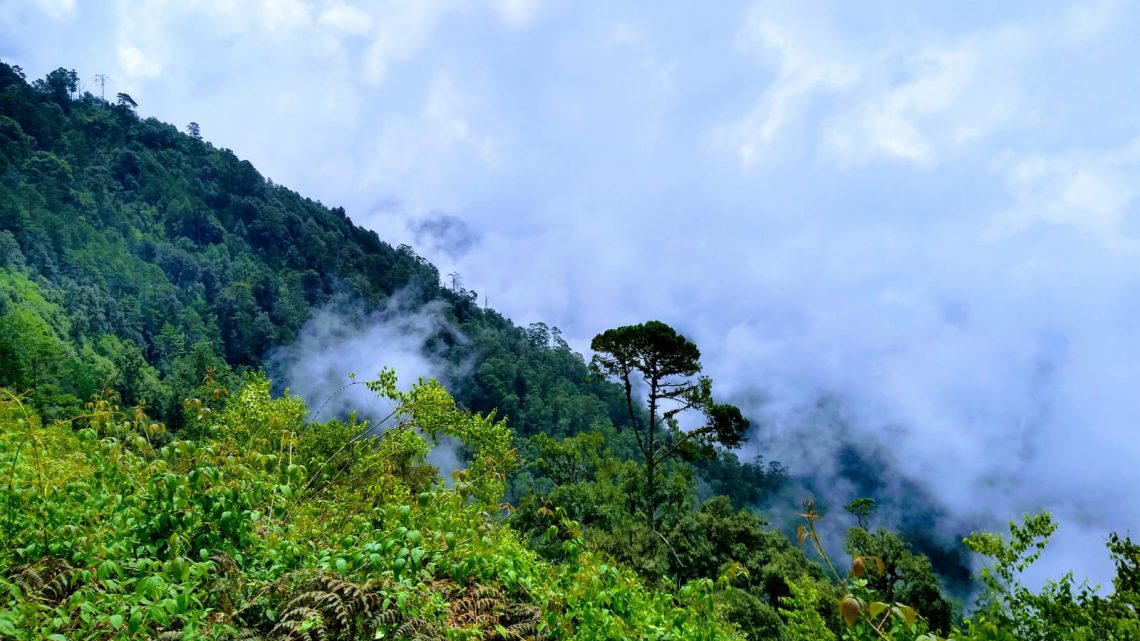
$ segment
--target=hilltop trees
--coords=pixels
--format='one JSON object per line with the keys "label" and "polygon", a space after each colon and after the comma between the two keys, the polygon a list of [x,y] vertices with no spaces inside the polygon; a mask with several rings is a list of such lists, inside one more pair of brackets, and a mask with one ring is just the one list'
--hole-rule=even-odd
{"label": "hilltop trees", "polygon": [[[75,415],[94,392],[109,384],[125,399],[138,392],[173,430],[185,421],[179,390],[199,386],[207,372],[229,381],[228,369],[269,367],[268,353],[293,341],[316,309],[335,308],[339,314],[364,316],[390,303],[412,312],[428,304],[441,329],[430,347],[448,366],[471,374],[456,391],[462,406],[485,413],[497,408],[522,435],[550,430],[559,435],[575,434],[598,423],[623,421],[619,388],[609,383],[587,382],[586,361],[546,333],[546,340],[441,285],[438,270],[409,247],[393,247],[374,232],[354,225],[342,207],[330,208],[267,180],[248,162],[199,138],[202,129],[190,127],[186,135],[166,123],[139,117],[131,102],[113,106],[79,92],[77,74],[61,69],[30,85],[21,70],[0,61],[0,299],[0,384],[31,392],[30,402],[45,416]],[[134,378],[157,380],[161,389],[139,383]]]}
{"label": "hilltop trees", "polygon": [[45,79],[34,81],[33,86],[35,90],[46,96],[60,106],[65,108],[69,105],[70,99],[79,91],[79,79],[76,71],[59,68],[46,75]]}
{"label": "hilltop trees", "polygon": [[[644,458],[645,482],[645,517],[650,528],[655,530],[658,501],[659,466],[682,454],[694,454],[698,448],[719,445],[731,448],[738,447],[749,425],[737,407],[713,402],[710,378],[701,375],[700,352],[696,345],[659,320],[644,323],[607,330],[592,338],[591,347],[596,353],[591,365],[594,372],[605,377],[615,378],[623,385],[629,418],[638,448]],[[647,412],[644,422],[634,408],[634,384],[643,384],[647,389]],[[677,417],[690,411],[703,413],[704,425],[683,431]]]}

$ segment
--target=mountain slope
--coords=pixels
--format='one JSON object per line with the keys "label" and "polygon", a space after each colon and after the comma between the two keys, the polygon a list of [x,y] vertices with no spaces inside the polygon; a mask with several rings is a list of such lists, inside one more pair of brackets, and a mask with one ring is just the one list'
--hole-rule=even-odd
{"label": "mountain slope", "polygon": [[439,331],[431,344],[451,366],[470,372],[456,379],[458,400],[475,411],[500,410],[521,435],[553,429],[569,434],[599,421],[621,424],[624,414],[615,386],[586,381],[585,363],[545,327],[518,328],[493,310],[480,309],[471,293],[443,288],[437,269],[406,246],[392,247],[374,233],[354,225],[341,208],[329,208],[264,179],[250,163],[154,119],[140,119],[129,104],[110,105],[89,95],[75,96],[74,76],[61,69],[29,85],[18,69],[0,63],[0,264],[6,271],[0,314],[6,314],[0,349],[10,366],[0,369],[0,386],[36,391],[33,401],[48,414],[87,399],[106,385],[118,390],[125,405],[146,402],[175,428],[184,420],[176,390],[192,389],[211,370],[223,377],[227,368],[261,368],[272,347],[290,343],[315,308],[347,300],[363,309],[376,309],[397,292],[411,310],[433,301],[456,332]]}

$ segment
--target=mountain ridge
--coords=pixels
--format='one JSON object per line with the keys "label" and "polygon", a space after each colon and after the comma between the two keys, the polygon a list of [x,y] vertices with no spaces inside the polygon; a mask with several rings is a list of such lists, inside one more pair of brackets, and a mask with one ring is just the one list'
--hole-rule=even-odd
{"label": "mountain ridge", "polygon": [[[50,298],[80,305],[69,332],[113,363],[140,356],[146,362],[120,365],[155,369],[146,373],[161,382],[177,369],[175,361],[197,346],[198,361],[221,359],[238,368],[262,367],[271,348],[291,343],[312,310],[346,297],[374,310],[399,291],[410,308],[440,300],[446,319],[469,339],[466,345],[452,344],[448,335],[433,336],[450,362],[474,361],[472,382],[459,391],[460,401],[478,412],[499,408],[523,434],[560,422],[528,413],[556,403],[549,385],[534,387],[543,377],[526,375],[546,368],[560,372],[564,394],[581,415],[585,399],[599,399],[609,407],[591,409],[592,417],[621,422],[617,392],[610,384],[586,381],[585,365],[546,327],[519,328],[493,310],[480,308],[468,291],[443,287],[437,269],[406,245],[392,247],[375,232],[353,224],[342,207],[327,207],[263,178],[249,162],[152,118],[140,119],[128,104],[110,105],[88,94],[76,96],[63,69],[30,86],[7,64],[0,72],[6,172],[24,162],[21,189],[5,184],[0,229],[6,230],[7,264],[27,267],[50,285]],[[149,402],[163,417],[178,424],[178,400],[151,388]],[[135,344],[141,354],[112,354],[113,346],[99,347],[99,337],[110,333]],[[0,384],[26,388],[27,375],[20,367]],[[122,399],[130,405],[142,398],[141,391],[126,387]],[[90,385],[72,390],[83,399],[95,391]],[[533,382],[528,388],[516,383],[524,375]]]}

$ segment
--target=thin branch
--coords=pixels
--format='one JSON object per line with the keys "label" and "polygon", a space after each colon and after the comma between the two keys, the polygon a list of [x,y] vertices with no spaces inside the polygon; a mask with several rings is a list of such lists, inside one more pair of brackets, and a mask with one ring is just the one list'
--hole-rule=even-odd
{"label": "thin branch", "polygon": [[[309,491],[317,479],[327,466],[340,454],[353,445],[371,434],[374,428],[370,425],[369,427],[350,439],[322,463],[312,475],[305,485],[294,497],[294,504]],[[383,438],[386,435],[396,430],[407,427],[405,426],[398,426],[380,434],[379,438]],[[282,517],[282,522],[285,522],[291,508]]]}
{"label": "thin branch", "polygon": [[704,435],[713,429],[709,426],[688,432],[682,432],[682,437],[674,442],[673,445],[666,450],[659,450],[660,458],[655,458],[655,463],[662,462],[671,456],[687,441],[696,436]]}

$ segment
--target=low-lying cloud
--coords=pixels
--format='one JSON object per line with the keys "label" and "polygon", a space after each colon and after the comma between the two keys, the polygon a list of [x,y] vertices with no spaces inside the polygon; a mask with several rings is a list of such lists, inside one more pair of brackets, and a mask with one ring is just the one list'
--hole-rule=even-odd
{"label": "low-lying cloud", "polygon": [[381,310],[363,311],[359,304],[339,302],[317,310],[301,329],[296,340],[290,345],[277,350],[270,356],[270,370],[278,387],[283,386],[304,399],[316,419],[344,418],[351,412],[357,412],[360,419],[380,420],[392,410],[390,401],[379,398],[360,383],[374,379],[385,368],[392,368],[399,377],[399,387],[406,390],[419,379],[435,378],[445,383],[457,373],[432,345],[435,338],[444,333],[459,337],[440,312],[439,303],[413,308],[407,305],[404,297],[397,293]]}

